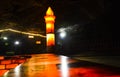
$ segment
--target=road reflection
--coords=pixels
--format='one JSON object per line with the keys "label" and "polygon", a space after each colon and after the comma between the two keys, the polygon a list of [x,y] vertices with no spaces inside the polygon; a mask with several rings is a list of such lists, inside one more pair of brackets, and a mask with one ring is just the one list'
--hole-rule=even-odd
{"label": "road reflection", "polygon": [[3,77],[120,77],[120,69],[118,68],[108,66],[94,63],[82,61],[78,61],[65,56],[59,56],[52,54],[38,54],[36,55],[32,55],[32,58],[23,64],[22,64],[18,66],[14,69],[10,70],[9,72],[5,73]]}
{"label": "road reflection", "polygon": [[69,77],[69,69],[68,64],[67,60],[68,62],[68,57],[64,56],[59,57],[61,58],[61,68],[60,66],[61,70],[61,73],[62,77]]}

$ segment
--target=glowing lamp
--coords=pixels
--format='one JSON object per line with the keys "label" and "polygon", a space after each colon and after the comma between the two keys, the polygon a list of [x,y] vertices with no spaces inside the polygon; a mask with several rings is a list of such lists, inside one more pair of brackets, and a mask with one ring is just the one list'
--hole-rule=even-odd
{"label": "glowing lamp", "polygon": [[19,45],[21,43],[19,41],[15,41],[14,43],[15,45]]}
{"label": "glowing lamp", "polygon": [[4,41],[5,40],[9,39],[7,37],[3,37]]}
{"label": "glowing lamp", "polygon": [[66,36],[66,32],[64,31],[60,33],[60,37],[63,38]]}
{"label": "glowing lamp", "polygon": [[28,38],[34,38],[34,36],[30,35],[29,34]]}
{"label": "glowing lamp", "polygon": [[41,44],[41,41],[36,41],[36,44]]}

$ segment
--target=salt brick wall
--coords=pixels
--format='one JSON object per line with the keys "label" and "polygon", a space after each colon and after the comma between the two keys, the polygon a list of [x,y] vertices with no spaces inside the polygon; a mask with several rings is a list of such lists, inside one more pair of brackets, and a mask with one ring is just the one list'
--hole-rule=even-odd
{"label": "salt brick wall", "polygon": [[5,69],[5,65],[0,65],[0,70],[3,69]]}
{"label": "salt brick wall", "polygon": [[10,70],[0,70],[0,77],[6,72]]}
{"label": "salt brick wall", "polygon": [[12,61],[10,60],[2,60],[0,64],[11,64]]}
{"label": "salt brick wall", "polygon": [[5,72],[9,71],[9,70],[14,68],[20,64],[23,63],[28,60],[28,58],[20,59],[19,55],[18,58],[12,58],[5,60],[5,57],[4,56],[0,56],[0,76],[2,76]]}
{"label": "salt brick wall", "polygon": [[5,69],[10,69],[14,68],[19,64],[7,64]]}

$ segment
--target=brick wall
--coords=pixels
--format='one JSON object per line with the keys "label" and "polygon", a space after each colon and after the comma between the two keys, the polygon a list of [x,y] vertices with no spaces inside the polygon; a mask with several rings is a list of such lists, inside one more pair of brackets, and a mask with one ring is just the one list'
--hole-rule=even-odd
{"label": "brick wall", "polygon": [[20,56],[11,56],[7,57],[3,56],[0,56],[0,76],[2,76],[5,72],[9,71],[9,70],[14,68],[20,64],[25,62],[26,61],[31,57],[29,56],[30,57]]}

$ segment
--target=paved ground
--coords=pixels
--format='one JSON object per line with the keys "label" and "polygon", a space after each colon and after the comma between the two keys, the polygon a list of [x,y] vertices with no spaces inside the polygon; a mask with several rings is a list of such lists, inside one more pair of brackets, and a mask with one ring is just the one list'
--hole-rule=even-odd
{"label": "paved ground", "polygon": [[9,71],[5,73],[3,77],[120,77],[120,68],[118,68],[110,66],[105,65],[92,62],[85,61],[79,60],[80,61],[76,60],[75,60],[65,56],[50,54],[38,54],[36,55],[32,55],[32,58],[26,62],[16,67],[16,68]]}
{"label": "paved ground", "polygon": [[103,55],[97,55],[99,56],[94,55],[90,55],[84,54],[85,55],[81,54],[77,54],[79,55],[74,55],[70,57],[80,60],[82,60],[92,62],[103,64],[109,65],[113,66],[120,67],[120,56],[116,55],[110,56],[112,55],[105,55],[107,56]]}

